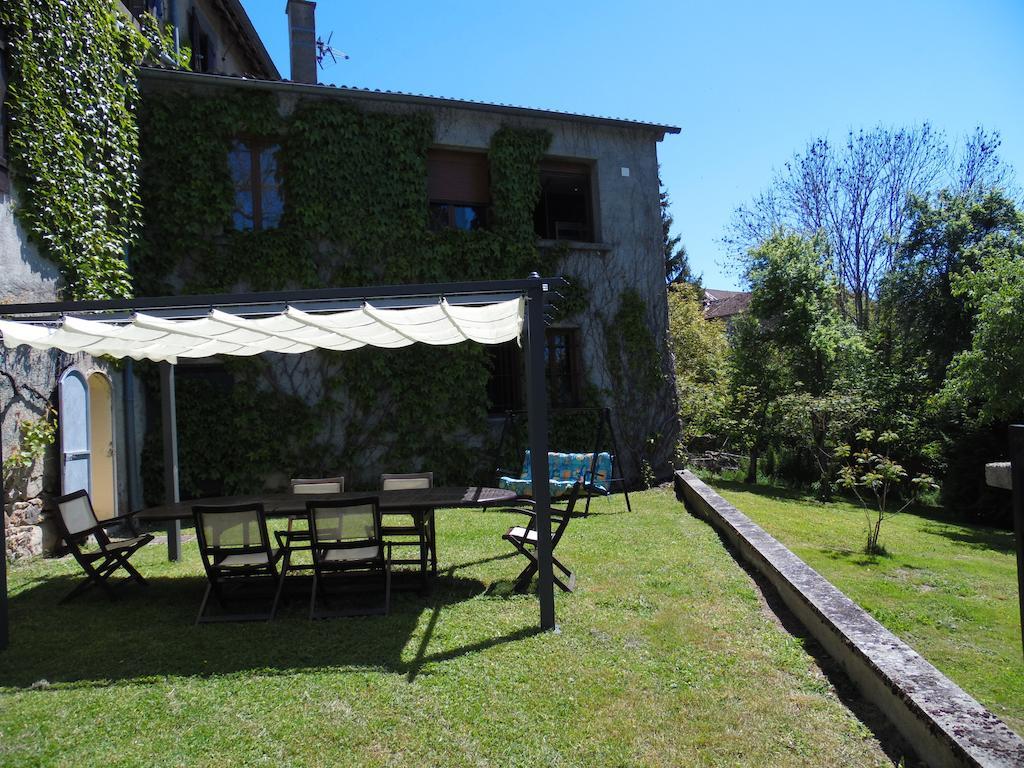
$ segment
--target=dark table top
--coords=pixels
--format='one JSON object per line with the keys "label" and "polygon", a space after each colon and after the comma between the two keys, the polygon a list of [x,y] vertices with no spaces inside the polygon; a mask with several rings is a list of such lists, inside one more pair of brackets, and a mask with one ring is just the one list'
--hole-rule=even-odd
{"label": "dark table top", "polygon": [[506,504],[516,500],[516,493],[510,490],[478,486],[464,487],[460,486],[366,492],[355,491],[336,494],[296,494],[292,493],[264,494],[196,499],[144,509],[135,514],[135,519],[142,521],[167,521],[192,519],[192,507],[198,505],[218,505],[262,503],[268,516],[282,516],[304,512],[307,501],[351,499],[377,496],[382,511],[417,511],[427,509],[449,508]]}

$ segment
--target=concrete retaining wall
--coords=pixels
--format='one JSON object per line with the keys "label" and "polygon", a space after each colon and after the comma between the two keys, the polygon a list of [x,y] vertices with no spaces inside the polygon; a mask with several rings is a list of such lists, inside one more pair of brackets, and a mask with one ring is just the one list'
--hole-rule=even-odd
{"label": "concrete retaining wall", "polygon": [[789,608],[858,687],[864,697],[879,708],[917,753],[918,757],[930,766],[979,766],[1005,768],[1024,766],[1024,741],[996,717],[789,550],[687,470],[675,473],[676,494],[692,512],[708,520],[736,549],[742,558],[769,580]]}

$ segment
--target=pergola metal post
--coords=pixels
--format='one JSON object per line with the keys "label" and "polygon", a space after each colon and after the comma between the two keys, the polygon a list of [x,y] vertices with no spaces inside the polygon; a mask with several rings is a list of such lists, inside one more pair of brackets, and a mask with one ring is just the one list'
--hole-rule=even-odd
{"label": "pergola metal post", "polygon": [[548,464],[548,408],[545,369],[545,348],[544,285],[534,272],[530,277],[536,281],[527,291],[526,321],[528,346],[526,359],[528,424],[534,506],[536,518],[538,574],[538,595],[540,606],[540,625],[543,630],[556,629],[551,536],[549,471]]}
{"label": "pergola metal post", "polygon": [[[5,512],[0,512],[0,650],[7,649],[9,642],[9,624],[7,578],[6,529]],[[2,474],[0,474],[0,498],[6,499],[6,490],[4,486]],[[0,464],[3,458],[2,441],[0,441]]]}
{"label": "pergola metal post", "polygon": [[[165,502],[169,504],[177,503],[180,499],[179,483],[174,365],[168,362],[160,362],[164,470]],[[168,559],[172,561],[181,560],[181,522],[176,520],[168,524],[167,537]]]}
{"label": "pergola metal post", "polygon": [[1014,424],[1009,427],[1009,441],[1011,465],[1012,502],[1015,536],[1017,565],[1019,606],[1021,625],[1022,653],[1024,651],[1024,424]]}

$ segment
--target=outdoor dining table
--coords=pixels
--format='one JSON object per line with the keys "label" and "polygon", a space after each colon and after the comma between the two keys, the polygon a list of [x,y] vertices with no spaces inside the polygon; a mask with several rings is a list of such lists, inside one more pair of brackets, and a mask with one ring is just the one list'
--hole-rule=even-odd
{"label": "outdoor dining table", "polygon": [[134,520],[142,522],[162,522],[192,520],[192,506],[231,505],[261,503],[267,517],[284,517],[305,512],[307,501],[356,499],[371,496],[377,497],[381,511],[408,511],[414,514],[422,514],[432,509],[485,506],[507,504],[517,499],[516,493],[510,490],[479,486],[454,486],[377,491],[350,491],[342,493],[318,494],[272,493],[194,499],[146,508],[134,514]]}
{"label": "outdoor dining table", "polygon": [[[480,486],[453,486],[416,489],[381,490],[318,494],[271,493],[195,499],[143,509],[133,515],[134,521],[149,522],[168,522],[192,520],[192,506],[262,504],[267,517],[285,517],[305,513],[307,501],[315,501],[355,499],[376,496],[381,511],[407,512],[417,519],[420,525],[427,524],[426,516],[436,509],[468,507],[482,507],[505,504],[516,501],[518,495],[511,490]],[[421,567],[421,579],[424,590],[428,581],[427,565],[424,560]]]}

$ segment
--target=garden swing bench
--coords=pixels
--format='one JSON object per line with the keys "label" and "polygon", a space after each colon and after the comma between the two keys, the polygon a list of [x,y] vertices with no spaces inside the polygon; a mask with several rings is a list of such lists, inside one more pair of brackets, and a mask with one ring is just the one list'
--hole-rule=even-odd
{"label": "garden swing bench", "polygon": [[[587,495],[583,516],[589,515],[590,500],[594,495],[610,496],[616,482],[622,490],[627,510],[632,512],[628,491],[621,468],[620,455],[611,416],[611,409],[607,407],[556,407],[549,409],[552,416],[562,414],[596,416],[596,428],[592,452],[548,453],[548,475],[551,498],[560,498],[569,494],[578,479],[582,479],[582,491]],[[533,477],[530,451],[521,452],[517,422],[527,412],[523,410],[507,410],[493,463],[499,487],[517,491],[522,497],[531,497]],[[506,442],[510,437],[513,442],[515,456],[524,455],[524,460],[521,471],[502,468],[501,463]],[[612,452],[601,451],[606,429]]]}

